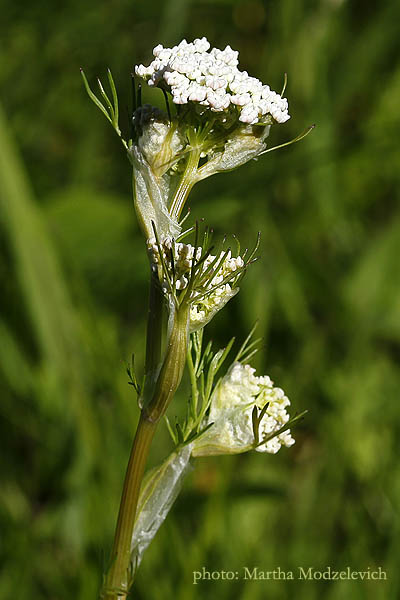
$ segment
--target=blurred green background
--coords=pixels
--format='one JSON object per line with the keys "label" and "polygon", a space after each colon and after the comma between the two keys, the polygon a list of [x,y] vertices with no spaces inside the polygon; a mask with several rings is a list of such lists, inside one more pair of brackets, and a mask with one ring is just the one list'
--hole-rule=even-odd
{"label": "blurred green background", "polygon": [[[244,246],[253,243],[256,231],[262,230],[261,260],[249,272],[238,295],[206,330],[218,348],[234,334],[242,340],[256,319],[265,345],[254,360],[259,374],[267,373],[288,393],[294,409],[310,411],[295,432],[297,445],[274,456],[256,454],[198,460],[172,512],[146,554],[137,577],[134,598],[173,600],[226,599],[394,599],[400,597],[399,568],[399,398],[400,316],[399,105],[400,99],[399,2],[354,0],[175,0],[143,2],[120,0],[53,3],[3,0],[1,4],[0,78],[1,94],[0,131],[0,424],[1,450],[0,521],[0,599],[88,600],[95,598],[112,539],[122,482],[138,411],[124,368],[133,350],[141,370],[147,287],[146,257],[132,208],[130,167],[114,133],[84,92],[78,68],[83,65],[91,83],[110,66],[119,90],[122,114],[130,102],[130,73],[135,63],[150,61],[152,47],[206,35],[214,46],[239,49],[242,67],[279,91],[287,71],[291,121],[272,130],[270,144],[282,143],[315,122],[318,126],[306,140],[242,167],[239,171],[209,179],[196,187],[189,202],[195,217],[205,217],[219,235],[235,231]],[[387,582],[221,581],[192,585],[193,570],[241,570],[243,566],[265,570],[328,566],[358,570],[381,566],[387,571]],[[172,447],[162,424],[150,460],[155,465]],[[145,97],[162,105],[162,97],[153,93]],[[185,383],[175,404],[185,402]]]}

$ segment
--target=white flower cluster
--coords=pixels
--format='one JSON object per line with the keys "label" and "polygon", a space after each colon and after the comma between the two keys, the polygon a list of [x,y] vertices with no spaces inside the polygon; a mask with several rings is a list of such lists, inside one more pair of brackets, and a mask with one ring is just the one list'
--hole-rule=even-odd
{"label": "white flower cluster", "polygon": [[[271,379],[267,376],[255,377],[255,368],[237,362],[232,365],[226,376],[222,378],[213,393],[208,421],[213,424],[208,431],[194,442],[193,456],[240,453],[250,450],[254,441],[254,436],[252,422],[252,412],[255,404],[261,410],[268,401],[268,407],[259,427],[259,437],[260,441],[282,428],[288,422],[289,416],[285,408],[291,404],[282,389],[274,387]],[[295,443],[288,429],[255,449],[260,452],[276,453],[283,445],[289,447]]]}
{"label": "white flower cluster", "polygon": [[249,76],[247,72],[238,70],[238,52],[233,50],[228,45],[223,51],[216,48],[210,49],[210,44],[204,36],[191,43],[183,40],[174,48],[165,48],[161,45],[156,46],[153,51],[154,59],[149,66],[139,65],[135,67],[136,75],[146,80],[150,86],[156,86],[162,81],[168,86],[175,104],[199,103],[215,112],[221,112],[233,106],[238,108],[240,122],[255,124],[270,114],[276,122],[283,123],[289,119],[287,100],[272,90],[256,78]]}
{"label": "white flower cluster", "polygon": [[[192,331],[202,327],[237,293],[238,289],[235,285],[235,281],[244,265],[243,259],[239,256],[234,258],[229,251],[220,253],[218,257],[210,254],[201,264],[196,274],[196,282],[191,292],[190,299],[191,304],[190,311],[190,327]],[[202,246],[195,249],[191,244],[173,243],[171,238],[166,238],[162,243],[163,259],[175,289],[179,291],[186,289],[188,285],[193,261],[198,262],[203,254]],[[150,238],[147,243],[151,259],[154,264],[160,265],[160,258],[157,244],[155,238]],[[165,294],[169,291],[168,283],[164,277],[162,284]],[[172,267],[172,254],[174,248],[173,263]]]}

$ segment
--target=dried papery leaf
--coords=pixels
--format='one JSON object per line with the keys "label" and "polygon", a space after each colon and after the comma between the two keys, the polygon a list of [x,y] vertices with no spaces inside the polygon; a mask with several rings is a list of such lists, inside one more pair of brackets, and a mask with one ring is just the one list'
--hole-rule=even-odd
{"label": "dried papery leaf", "polygon": [[149,472],[143,483],[139,499],[137,514],[132,538],[131,557],[133,567],[137,568],[142,560],[143,554],[167,516],[180,490],[183,479],[190,468],[189,462],[192,447],[188,445],[171,454],[162,465]]}

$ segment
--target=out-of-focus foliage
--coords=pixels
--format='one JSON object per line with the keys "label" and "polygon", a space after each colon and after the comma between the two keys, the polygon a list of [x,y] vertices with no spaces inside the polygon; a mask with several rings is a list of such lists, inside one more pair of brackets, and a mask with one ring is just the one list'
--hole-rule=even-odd
{"label": "out-of-focus foliage", "polygon": [[[143,341],[147,286],[146,257],[131,205],[131,171],[114,133],[85,95],[78,70],[83,65],[91,81],[111,68],[120,92],[122,113],[129,104],[129,75],[135,63],[149,61],[152,46],[206,35],[217,48],[229,44],[241,51],[241,66],[278,90],[287,71],[291,121],[272,130],[271,143],[282,143],[315,121],[317,127],[306,140],[228,174],[198,184],[190,202],[195,217],[205,217],[219,235],[235,231],[244,245],[252,244],[257,230],[262,230],[262,258],[245,278],[242,291],[207,329],[216,346],[226,343],[233,333],[243,338],[257,317],[265,344],[255,361],[260,373],[267,373],[286,391],[295,407],[310,411],[295,433],[297,445],[274,456],[250,455],[199,460],[172,512],[145,557],[137,577],[134,598],[197,600],[206,596],[221,599],[398,599],[400,474],[398,467],[399,429],[400,283],[399,140],[400,64],[398,33],[400,3],[393,1],[277,0],[175,0],[53,3],[4,0],[1,11],[0,80],[2,104],[0,118],[0,424],[1,450],[0,521],[0,599],[95,599],[112,538],[123,477],[138,409],[124,369],[133,350],[139,370],[143,362]],[[192,570],[242,570],[243,565],[264,570],[327,566],[360,570],[381,565],[389,573],[387,582],[221,581],[192,585]],[[171,447],[162,425],[150,462],[161,460]],[[173,415],[185,401],[185,386],[169,412]],[[161,104],[161,94],[151,91],[145,99]]]}

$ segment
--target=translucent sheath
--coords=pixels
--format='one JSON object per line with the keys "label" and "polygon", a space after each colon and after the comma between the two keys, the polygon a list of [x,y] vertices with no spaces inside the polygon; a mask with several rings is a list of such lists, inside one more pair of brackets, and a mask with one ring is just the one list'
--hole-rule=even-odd
{"label": "translucent sheath", "polygon": [[162,465],[149,472],[143,484],[139,499],[137,514],[132,537],[131,556],[132,565],[137,568],[142,560],[143,554],[167,516],[181,488],[182,481],[189,469],[189,462],[191,450],[190,444],[172,453]]}

